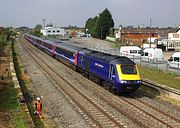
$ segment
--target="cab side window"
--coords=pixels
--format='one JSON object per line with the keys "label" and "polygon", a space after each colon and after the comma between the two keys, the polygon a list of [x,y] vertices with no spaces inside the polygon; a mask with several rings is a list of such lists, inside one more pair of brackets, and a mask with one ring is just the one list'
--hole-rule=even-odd
{"label": "cab side window", "polygon": [[82,61],[83,60],[83,56],[80,56],[80,61]]}
{"label": "cab side window", "polygon": [[113,67],[112,71],[112,75],[115,75],[116,71],[115,73],[115,68]]}

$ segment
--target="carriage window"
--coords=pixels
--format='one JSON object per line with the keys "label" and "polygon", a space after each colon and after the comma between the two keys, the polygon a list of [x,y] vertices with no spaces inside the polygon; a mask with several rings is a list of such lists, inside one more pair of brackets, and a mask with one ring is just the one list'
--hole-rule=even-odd
{"label": "carriage window", "polygon": [[56,52],[60,53],[61,51],[61,49],[60,48],[56,48]]}
{"label": "carriage window", "polygon": [[134,65],[122,65],[121,68],[122,73],[125,74],[137,74],[137,73],[136,69]]}
{"label": "carriage window", "polygon": [[69,57],[75,57],[75,53],[74,55],[72,52],[69,52]]}
{"label": "carriage window", "polygon": [[49,44],[44,43],[46,44],[43,45],[49,49],[51,49],[53,47]]}

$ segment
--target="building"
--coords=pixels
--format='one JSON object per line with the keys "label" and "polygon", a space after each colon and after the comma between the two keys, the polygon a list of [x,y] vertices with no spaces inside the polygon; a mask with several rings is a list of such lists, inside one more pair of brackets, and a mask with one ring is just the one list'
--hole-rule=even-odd
{"label": "building", "polygon": [[153,42],[158,39],[162,38],[166,38],[167,40],[168,34],[169,29],[165,29],[151,28],[124,28],[119,30],[121,32],[116,33],[121,35],[119,36],[121,40],[125,41],[130,43],[137,44],[141,45],[146,42],[151,42],[149,41]]}
{"label": "building", "polygon": [[66,34],[65,30],[61,28],[56,26],[51,26],[53,27],[46,27],[41,29],[41,33],[45,36],[53,35],[57,35],[64,36]]}
{"label": "building", "polygon": [[173,29],[169,31],[168,35],[168,39],[170,40],[174,40],[178,41],[176,40],[180,41],[180,26],[177,28],[173,28]]}
{"label": "building", "polygon": [[159,39],[158,44],[163,46],[164,48],[165,46],[165,50],[169,51],[167,50],[178,50],[179,52],[180,48],[180,27],[176,27],[178,28],[174,28],[168,31],[168,38],[166,39],[160,40]]}

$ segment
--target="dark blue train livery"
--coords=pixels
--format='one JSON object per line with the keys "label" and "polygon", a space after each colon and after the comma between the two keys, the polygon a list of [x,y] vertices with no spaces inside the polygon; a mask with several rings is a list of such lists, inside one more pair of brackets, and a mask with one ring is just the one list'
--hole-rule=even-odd
{"label": "dark blue train livery", "polygon": [[44,39],[34,36],[26,34],[24,36],[28,41],[34,45],[60,61],[75,70],[79,72],[84,74],[84,75],[97,83],[101,84],[107,88],[114,91],[118,93],[123,92],[133,92],[138,89],[138,88],[141,84],[141,80],[138,68],[136,64],[133,61],[126,57],[122,56],[117,56],[95,51],[85,48],[83,48],[62,42],[57,42]]}

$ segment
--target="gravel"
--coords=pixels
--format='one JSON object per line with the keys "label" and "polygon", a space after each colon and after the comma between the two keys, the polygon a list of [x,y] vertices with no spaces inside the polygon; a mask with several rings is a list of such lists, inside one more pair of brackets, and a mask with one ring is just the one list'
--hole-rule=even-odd
{"label": "gravel", "polygon": [[18,41],[16,49],[18,52],[21,58],[21,61],[26,65],[25,68],[29,75],[31,80],[30,85],[28,85],[31,92],[32,91],[36,96],[40,96],[42,98],[43,104],[43,112],[48,120],[50,120],[54,122],[53,126],[50,127],[67,128],[82,128],[87,127],[85,128],[91,127],[86,122],[81,116],[74,108],[64,96],[58,88],[57,90],[57,88],[53,82],[40,68],[29,56],[23,48],[22,48],[20,43]]}

